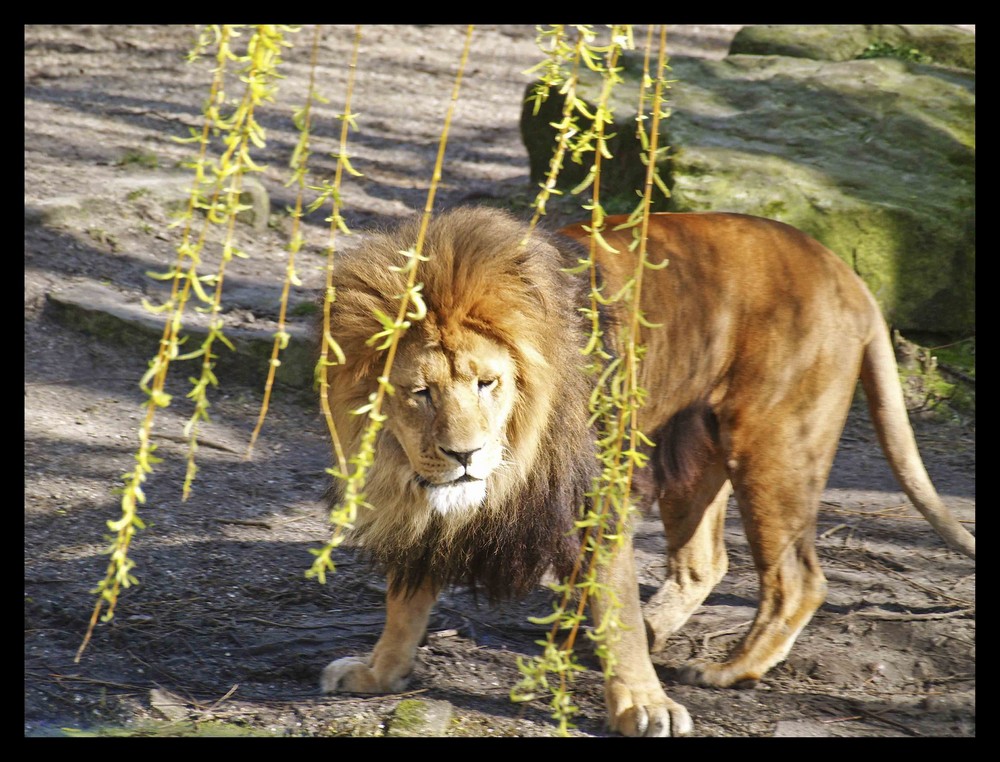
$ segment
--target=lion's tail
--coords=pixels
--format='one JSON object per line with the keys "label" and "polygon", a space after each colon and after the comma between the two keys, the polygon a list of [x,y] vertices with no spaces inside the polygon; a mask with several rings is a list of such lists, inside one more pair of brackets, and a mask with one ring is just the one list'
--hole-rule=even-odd
{"label": "lion's tail", "polygon": [[[886,326],[879,313],[874,337],[865,349],[862,362],[861,379],[867,398],[871,416],[884,453],[899,483],[915,506],[951,548],[975,559],[975,537],[963,527],[939,497],[924,467],[908,417],[891,342]],[[872,299],[874,310],[879,310]]]}

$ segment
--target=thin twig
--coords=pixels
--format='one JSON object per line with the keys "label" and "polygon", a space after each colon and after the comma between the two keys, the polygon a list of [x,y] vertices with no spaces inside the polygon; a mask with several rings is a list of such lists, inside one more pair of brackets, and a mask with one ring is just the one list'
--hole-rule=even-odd
{"label": "thin twig", "polygon": [[289,629],[306,630],[329,629],[327,628],[342,629],[350,629],[358,626],[352,622],[328,623],[313,625],[299,625],[267,620],[259,617],[247,617],[234,620],[240,623],[247,623],[251,622],[265,625],[271,627],[279,627]]}
{"label": "thin twig", "polygon": [[914,736],[921,737],[923,734],[898,721],[882,716],[878,713],[867,710],[863,708],[858,708],[857,711],[870,718],[897,728],[910,735]]}
{"label": "thin twig", "polygon": [[939,361],[937,365],[938,369],[970,385],[975,386],[975,377],[951,365]]}
{"label": "thin twig", "polygon": [[201,711],[208,713],[213,711],[218,708],[221,704],[229,699],[236,691],[239,687],[239,684],[234,684],[226,693],[207,708]]}
{"label": "thin twig", "polygon": [[863,719],[863,715],[853,715],[855,716],[840,717],[828,719],[821,719],[818,721],[822,724],[832,724],[844,722],[857,721]]}
{"label": "thin twig", "polygon": [[753,620],[748,620],[730,628],[708,633],[702,637],[702,648],[707,649],[710,640],[716,637],[728,635],[740,634],[746,627],[752,624]]}
{"label": "thin twig", "polygon": [[954,611],[917,613],[911,612],[890,612],[878,610],[874,611],[852,611],[848,615],[874,619],[900,621],[937,620],[968,616],[975,613],[975,608],[963,608]]}
{"label": "thin twig", "polygon": [[[823,504],[821,510],[825,513],[834,513],[840,515],[847,515],[860,516],[871,519],[898,520],[926,522],[922,516],[910,515],[893,515],[887,512],[904,508],[909,508],[909,503],[905,503],[897,506],[893,506],[881,509],[875,512],[851,510],[847,509],[830,507],[829,504]],[[976,525],[976,519],[959,519],[961,524]]]}
{"label": "thin twig", "polygon": [[271,529],[272,525],[268,522],[261,520],[249,520],[222,518],[215,518],[216,523],[244,526],[261,527],[267,529]]}
{"label": "thin twig", "polygon": [[842,529],[851,529],[850,525],[846,524],[838,524],[830,529],[823,532],[819,535],[819,539],[824,539]]}
{"label": "thin twig", "polygon": [[29,381],[24,382],[24,386],[44,386],[71,385],[88,383],[98,381],[111,381],[127,383],[131,383],[134,379],[130,377],[114,376],[78,376],[65,378],[47,380]]}
{"label": "thin twig", "polygon": [[[235,453],[241,453],[242,451],[231,447],[224,443],[211,439],[199,438],[198,443],[199,447],[205,447]],[[164,433],[157,436],[161,439],[185,444],[189,444],[189,440],[186,436]]]}
{"label": "thin twig", "polygon": [[[931,676],[922,678],[922,682],[929,683],[938,683],[961,682],[969,681],[975,679],[975,673],[958,673],[953,675]],[[928,690],[929,691],[922,691],[920,695],[951,695],[949,692]]]}
{"label": "thin twig", "polygon": [[65,675],[52,673],[51,676],[57,683],[64,681],[72,681],[90,684],[106,686],[131,690],[143,690],[144,686],[90,678],[77,675]]}
{"label": "thin twig", "polygon": [[873,558],[867,559],[866,563],[854,563],[842,558],[835,558],[839,563],[850,568],[868,573],[872,572],[872,565],[878,571],[892,577],[926,593],[932,597],[942,598],[968,608],[972,608],[971,601],[946,594],[939,589],[920,584],[905,574],[900,573],[878,562]]}

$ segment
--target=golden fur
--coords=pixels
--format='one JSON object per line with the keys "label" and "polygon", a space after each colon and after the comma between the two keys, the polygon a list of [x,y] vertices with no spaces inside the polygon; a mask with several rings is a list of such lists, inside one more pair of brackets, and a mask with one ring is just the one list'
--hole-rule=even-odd
{"label": "golden fur", "polygon": [[[611,646],[616,668],[606,687],[609,726],[626,735],[683,735],[693,727],[686,709],[666,696],[648,656],[688,619],[727,570],[722,528],[728,497],[735,492],[760,579],[760,611],[745,638],[724,664],[688,664],[681,678],[703,685],[726,686],[756,680],[784,657],[826,593],[813,544],[818,504],[858,378],[863,384],[883,449],[905,492],[951,546],[974,557],[974,540],[940,502],[923,468],[906,415],[886,326],[874,300],[852,271],[816,241],[782,223],[734,214],[657,214],[650,219],[648,248],[652,260],[669,259],[668,268],[646,272],[641,304],[654,329],[644,329],[640,384],[650,392],[639,425],[654,440],[653,463],[637,486],[647,505],[658,504],[668,544],[666,580],[641,609],[630,540],[601,573],[621,604],[622,631]],[[469,583],[495,598],[528,591],[550,565],[562,573],[578,550],[570,528],[597,466],[586,410],[589,388],[579,353],[588,329],[578,312],[585,299],[585,279],[565,273],[588,238],[582,224],[554,236],[537,234],[523,247],[525,227],[501,212],[469,208],[442,214],[432,221],[420,274],[429,315],[405,334],[391,378],[395,388],[368,485],[369,510],[360,517],[355,539],[388,573],[387,620],[382,636],[370,657],[339,659],[323,670],[323,691],[386,692],[403,688],[439,588],[450,583]],[[364,342],[378,327],[372,308],[394,315],[404,278],[389,269],[417,239],[414,222],[397,231],[374,235],[337,267],[334,329],[349,361],[330,370],[331,401],[338,427],[356,444],[364,420],[348,413],[366,401],[382,368],[382,356]],[[604,236],[621,254],[599,254],[603,289],[615,294],[635,270],[629,231],[611,232],[620,219],[611,218]],[[615,346],[615,314],[603,316],[607,339]],[[602,615],[602,601],[591,601],[595,617]]]}
{"label": "golden fur", "polygon": [[[361,512],[355,538],[371,557],[387,569],[391,584],[412,590],[429,575],[439,585],[456,582],[476,585],[494,599],[529,591],[551,564],[564,571],[576,556],[575,540],[571,537],[573,506],[581,503],[595,468],[586,421],[589,387],[583,374],[563,372],[580,364],[579,343],[585,329],[576,308],[581,294],[572,291],[552,248],[541,236],[521,246],[526,230],[511,218],[486,210],[465,210],[436,217],[430,226],[423,250],[431,256],[418,271],[428,315],[405,333],[390,379],[397,391],[386,402],[387,419],[366,489],[368,501],[378,509]],[[366,402],[383,367],[384,355],[365,343],[379,327],[372,310],[395,315],[405,282],[400,252],[415,245],[419,223],[415,221],[396,230],[372,234],[355,253],[341,257],[335,277],[334,331],[347,356],[346,364],[329,368],[330,401],[336,425],[350,447],[357,447],[365,419],[350,413]],[[424,481],[435,482],[456,462],[441,451],[473,449],[502,451],[501,462],[485,475],[485,498],[480,506],[460,506],[460,499],[429,501]],[[472,388],[476,381],[498,382],[485,395]],[[483,361],[482,354],[489,353],[491,368],[460,368]],[[419,400],[423,393],[433,393],[434,400]],[[476,369],[489,377],[474,378]],[[506,557],[508,566],[494,562]]]}

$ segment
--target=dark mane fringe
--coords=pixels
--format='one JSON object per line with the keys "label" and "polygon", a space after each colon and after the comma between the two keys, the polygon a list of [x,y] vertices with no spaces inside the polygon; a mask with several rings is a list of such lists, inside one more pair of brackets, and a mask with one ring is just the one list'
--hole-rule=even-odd
{"label": "dark mane fringe", "polygon": [[502,510],[480,514],[448,545],[435,542],[438,529],[433,526],[417,545],[395,558],[383,559],[393,590],[412,590],[428,576],[443,585],[460,584],[482,593],[491,601],[522,596],[536,587],[549,568],[561,579],[571,572],[580,550],[580,540],[574,525],[599,468],[589,430],[582,427],[576,431],[560,428],[559,422],[578,419],[580,409],[586,406],[586,380],[581,372],[579,378],[570,379],[552,415],[555,425],[545,432],[539,451],[571,454],[565,459],[543,458],[547,467],[532,473],[530,480]]}
{"label": "dark mane fringe", "polygon": [[436,520],[417,544],[399,552],[391,558],[373,559],[385,569],[392,593],[412,592],[428,577],[441,586],[464,585],[477,594],[482,593],[491,602],[524,595],[536,588],[545,572],[550,569],[561,579],[570,573],[579,554],[580,544],[574,522],[590,488],[597,462],[588,451],[589,460],[571,464],[555,464],[546,472],[537,474],[506,511],[485,513],[477,517],[448,544],[439,543],[440,525]]}

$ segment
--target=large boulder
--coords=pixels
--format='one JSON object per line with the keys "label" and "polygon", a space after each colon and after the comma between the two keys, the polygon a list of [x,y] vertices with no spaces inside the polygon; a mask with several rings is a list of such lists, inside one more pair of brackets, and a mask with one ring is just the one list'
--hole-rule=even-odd
{"label": "large boulder", "polygon": [[[841,60],[849,38],[853,49],[869,49],[877,27],[831,28],[828,49],[819,45],[818,27],[810,27],[797,51],[812,50],[811,57],[734,53],[720,61],[676,57],[671,59],[670,117],[662,123],[660,144],[671,146],[659,168],[672,196],[656,199],[656,208],[677,211],[734,211],[774,218],[802,228],[838,253],[868,282],[890,322],[900,329],[961,334],[975,330],[975,75],[970,69],[890,57]],[[602,195],[608,207],[633,205],[644,172],[634,134],[641,68],[637,55],[625,58],[624,82],[614,93],[613,161],[602,163]],[[554,91],[535,116],[527,103],[521,120],[534,181],[543,179],[552,151],[555,122],[563,101]],[[788,27],[740,33],[733,48],[763,50],[763,37],[790,34]],[[567,161],[560,185],[566,188],[579,181],[588,167]],[[597,76],[587,74],[577,94],[593,103],[601,86]],[[922,51],[921,27],[905,27],[908,50]],[[927,37],[941,41],[944,33],[932,26]],[[792,43],[781,41],[774,47],[788,53]],[[953,44],[950,50],[966,50],[968,46]],[[974,34],[960,32],[968,43]]]}
{"label": "large boulder", "polygon": [[891,54],[920,62],[959,67],[971,70],[975,70],[975,34],[955,26],[932,25],[760,25],[743,27],[734,37],[729,50],[729,54],[778,55],[837,61],[853,60],[864,57]]}

